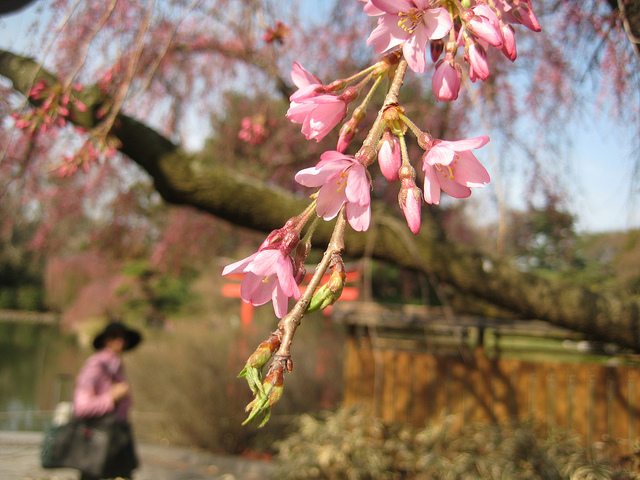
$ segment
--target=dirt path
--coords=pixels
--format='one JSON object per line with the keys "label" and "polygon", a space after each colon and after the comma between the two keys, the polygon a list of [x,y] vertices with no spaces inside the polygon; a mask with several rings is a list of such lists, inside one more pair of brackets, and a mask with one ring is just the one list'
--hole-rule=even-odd
{"label": "dirt path", "polygon": [[[135,480],[268,480],[273,467],[267,462],[215,455],[190,449],[144,444],[138,446],[141,467],[134,476]],[[29,432],[0,432],[0,480],[77,480],[79,475],[75,470],[64,469],[44,470],[39,467],[39,446],[42,434]]]}

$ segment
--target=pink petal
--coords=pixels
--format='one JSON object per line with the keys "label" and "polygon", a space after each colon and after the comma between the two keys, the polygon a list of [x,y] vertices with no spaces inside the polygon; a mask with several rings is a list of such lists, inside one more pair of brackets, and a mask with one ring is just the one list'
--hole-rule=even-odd
{"label": "pink petal", "polygon": [[361,205],[349,202],[346,207],[346,215],[349,223],[355,231],[365,231],[369,228],[371,213],[369,204],[365,205]]}
{"label": "pink petal", "polygon": [[423,168],[425,164],[433,165],[438,164],[445,165],[449,165],[453,161],[455,154],[453,150],[444,145],[440,142],[438,142],[425,154]]}
{"label": "pink petal", "polygon": [[308,187],[319,187],[326,183],[329,178],[337,175],[344,170],[350,165],[350,162],[340,162],[330,161],[319,167],[320,163],[313,167],[301,170],[295,176],[296,182]]}
{"label": "pink petal", "polygon": [[440,193],[441,189],[439,180],[436,174],[434,167],[428,164],[424,164],[424,196],[426,203],[438,205],[440,201]]}
{"label": "pink petal", "polygon": [[224,267],[222,274],[224,276],[233,273],[239,273],[244,272],[244,268],[253,261],[253,259],[257,256],[258,252],[256,252],[251,255],[243,259],[228,265]]}
{"label": "pink petal", "polygon": [[298,298],[300,295],[299,288],[293,276],[293,268],[291,260],[289,257],[284,257],[277,263],[276,271],[279,284],[285,294],[289,297],[294,297]]}
{"label": "pink petal", "polygon": [[337,214],[345,201],[344,188],[344,184],[345,178],[339,175],[331,179],[320,188],[317,199],[317,214],[326,220],[333,219]]}
{"label": "pink petal", "polygon": [[253,261],[245,269],[246,272],[251,272],[259,276],[266,276],[271,275],[276,272],[276,267],[283,255],[278,249],[266,249],[259,252]]}
{"label": "pink petal", "polygon": [[424,28],[418,27],[414,33],[403,45],[403,54],[409,66],[414,72],[419,73],[424,72],[426,64],[426,50],[427,36],[425,35]]}
{"label": "pink petal", "polygon": [[460,158],[455,162],[454,171],[454,180],[459,183],[468,187],[482,187],[490,182],[490,177],[487,171],[477,159],[474,155],[469,152],[460,153]]}
{"label": "pink petal", "polygon": [[295,123],[303,123],[309,114],[316,108],[314,104],[310,103],[297,103],[293,102],[290,106],[286,114],[286,118]]}
{"label": "pink petal", "polygon": [[331,102],[317,105],[313,112],[307,116],[302,128],[302,133],[309,139],[314,139],[318,142],[325,137],[337,124],[344,116],[346,112],[346,105],[342,102]]}
{"label": "pink petal", "polygon": [[413,8],[414,6],[410,0],[371,0],[371,4],[377,8],[387,13],[392,14],[396,14],[399,12],[405,12]]}
{"label": "pink petal", "polygon": [[289,298],[282,290],[277,284],[272,293],[272,300],[275,314],[278,318],[282,318],[287,314],[288,310],[288,302]]}
{"label": "pink petal", "polygon": [[311,84],[321,84],[321,81],[315,76],[302,67],[298,62],[294,62],[292,66],[291,74],[291,78],[295,85],[299,88],[307,86]]}
{"label": "pink petal", "polygon": [[322,153],[320,157],[320,162],[315,166],[319,167],[322,164],[324,164],[329,161],[333,162],[340,161],[346,161],[350,163],[354,161],[353,157],[340,152],[336,150],[330,150]]}
{"label": "pink petal", "polygon": [[241,284],[241,298],[255,306],[259,306],[267,303],[270,299],[272,290],[274,285],[273,276],[269,277],[258,276],[252,273],[247,273]]}
{"label": "pink petal", "polygon": [[488,136],[479,136],[474,138],[460,140],[456,141],[449,141],[441,140],[438,144],[456,152],[461,152],[475,149],[480,148],[488,143],[490,139]]}
{"label": "pink petal", "polygon": [[318,84],[313,84],[301,87],[288,98],[292,102],[300,103],[306,101],[304,100],[309,100],[317,98],[319,96],[317,92]]}
{"label": "pink petal", "polygon": [[429,0],[413,0],[415,7],[416,8],[420,10],[426,10],[430,8],[431,1]]}
{"label": "pink petal", "polygon": [[367,41],[367,44],[373,46],[377,53],[383,53],[401,44],[409,38],[409,34],[400,28],[397,24],[397,16],[393,15],[385,15],[380,18],[376,27],[371,33]]}
{"label": "pink petal", "polygon": [[436,170],[436,174],[440,183],[440,186],[443,191],[452,197],[457,198],[466,198],[471,195],[471,191],[468,187],[461,185],[447,175],[444,174]]}
{"label": "pink petal", "polygon": [[348,201],[357,203],[361,205],[370,204],[370,191],[371,187],[365,168],[359,164],[355,164],[349,169],[348,174],[347,183],[345,191],[345,195]]}
{"label": "pink petal", "polygon": [[446,36],[452,28],[453,24],[451,16],[445,8],[435,8],[426,10],[423,16],[424,29],[423,27],[425,38],[433,40],[440,39]]}
{"label": "pink petal", "polygon": [[363,11],[369,15],[370,16],[379,16],[384,14],[385,12],[376,7],[368,0],[358,0],[366,4],[363,6]]}

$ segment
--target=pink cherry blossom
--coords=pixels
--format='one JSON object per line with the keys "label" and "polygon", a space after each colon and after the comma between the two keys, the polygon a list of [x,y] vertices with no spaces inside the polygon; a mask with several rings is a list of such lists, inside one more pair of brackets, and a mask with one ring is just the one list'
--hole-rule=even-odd
{"label": "pink cherry blossom", "polygon": [[447,58],[438,62],[432,79],[432,89],[437,100],[444,101],[452,101],[458,98],[461,82],[461,71],[460,67],[455,61]]}
{"label": "pink cherry blossom", "polygon": [[397,138],[387,130],[383,133],[382,144],[378,153],[378,164],[383,175],[387,180],[392,181],[398,180],[398,172],[402,163],[401,156],[400,145]]}
{"label": "pink cherry blossom", "polygon": [[317,199],[317,214],[325,220],[333,219],[346,203],[346,216],[352,228],[357,231],[364,231],[368,229],[371,215],[370,206],[370,194],[371,184],[366,168],[352,156],[343,154],[337,151],[326,151],[321,156],[321,160],[313,167],[301,170],[296,174],[295,179],[298,183],[308,187],[320,187]]}
{"label": "pink cherry blossom", "polygon": [[322,140],[346,115],[348,101],[353,100],[350,95],[337,96],[324,93],[325,89],[320,80],[305,69],[299,63],[294,62],[291,73],[291,78],[298,89],[290,98],[291,103],[286,116],[291,122],[302,124],[302,132],[307,139]]}
{"label": "pink cherry blossom", "polygon": [[[425,57],[428,40],[442,39],[449,32],[453,24],[451,16],[447,10],[441,7],[433,8],[431,0],[371,0],[370,3],[385,14],[378,17],[378,24],[369,37],[367,43],[373,46],[377,53],[383,53],[401,45],[404,56],[412,70],[419,73],[424,72],[426,63]],[[366,12],[373,16],[374,14]]]}
{"label": "pink cherry blossom", "polygon": [[424,185],[424,193],[425,201],[430,204],[439,204],[441,190],[454,198],[465,198],[471,195],[470,188],[482,187],[491,181],[488,173],[471,151],[485,145],[490,140],[486,135],[458,141],[435,140],[430,148],[423,157]]}
{"label": "pink cherry blossom", "polygon": [[251,145],[258,145],[264,142],[267,137],[267,131],[264,124],[264,118],[258,117],[253,118],[251,117],[244,117],[241,121],[241,128],[237,135],[239,139]]}
{"label": "pink cherry blossom", "polygon": [[241,299],[255,306],[260,306],[271,300],[277,317],[281,318],[288,312],[288,301],[291,296],[297,300],[300,296],[300,291],[294,277],[293,259],[280,249],[265,248],[239,261],[226,266],[223,271],[222,275],[228,275],[234,273],[243,273],[244,277],[241,284]]}
{"label": "pink cherry blossom", "polygon": [[324,94],[303,100],[301,103],[292,102],[287,112],[286,117],[293,122],[302,124],[302,132],[308,140],[314,139],[319,142],[345,117],[347,109],[347,103],[339,96]]}

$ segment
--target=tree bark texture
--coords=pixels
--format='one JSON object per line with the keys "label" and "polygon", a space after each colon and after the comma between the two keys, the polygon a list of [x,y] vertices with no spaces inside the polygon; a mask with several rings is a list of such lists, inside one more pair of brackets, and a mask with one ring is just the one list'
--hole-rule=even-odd
{"label": "tree bark texture", "polygon": [[[346,240],[346,255],[356,258],[368,254],[375,258],[429,274],[459,290],[514,312],[525,318],[539,319],[584,333],[593,338],[640,350],[640,302],[619,296],[599,294],[564,282],[547,280],[533,274],[519,271],[508,262],[481,254],[435,237],[426,220],[422,234],[413,237],[398,214],[387,214],[385,205],[373,204],[372,227],[365,233],[348,232]],[[245,176],[235,170],[216,164],[215,159],[188,153],[146,125],[130,117],[120,114],[111,133],[121,141],[120,150],[149,174],[158,192],[168,203],[189,205],[238,225],[266,232],[282,226],[287,219],[301,212],[308,203],[308,199]],[[16,90],[26,95],[36,76],[55,82],[55,77],[32,60],[6,51],[0,51],[0,74],[10,80]],[[84,99],[90,110],[95,112],[103,99],[96,89],[88,88]],[[314,236],[314,245],[327,244],[331,234],[331,225],[324,222]],[[91,127],[97,120],[89,115],[79,115],[72,120],[85,127]]]}

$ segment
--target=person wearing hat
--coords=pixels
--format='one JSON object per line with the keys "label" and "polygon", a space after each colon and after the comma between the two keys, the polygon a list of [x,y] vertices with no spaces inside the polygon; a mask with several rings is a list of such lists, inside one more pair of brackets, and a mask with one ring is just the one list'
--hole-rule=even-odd
{"label": "person wearing hat", "polygon": [[[129,478],[138,464],[128,420],[128,414],[132,404],[130,389],[125,373],[121,353],[134,349],[143,339],[139,332],[118,321],[112,321],[93,339],[93,346],[96,352],[87,359],[77,376],[74,393],[74,416],[84,418],[101,417],[111,413],[115,414],[115,419],[127,433],[129,439],[122,448],[116,449],[110,448],[105,469],[106,478],[118,477]],[[92,480],[98,478],[83,473],[80,480]]]}

